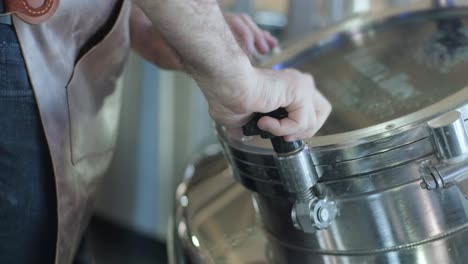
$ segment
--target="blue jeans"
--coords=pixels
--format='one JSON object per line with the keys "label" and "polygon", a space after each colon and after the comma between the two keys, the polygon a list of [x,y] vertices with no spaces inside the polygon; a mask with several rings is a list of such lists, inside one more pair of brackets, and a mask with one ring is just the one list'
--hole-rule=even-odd
{"label": "blue jeans", "polygon": [[8,25],[0,24],[0,263],[7,264],[54,263],[57,226],[55,181],[48,148],[34,96],[14,29]]}

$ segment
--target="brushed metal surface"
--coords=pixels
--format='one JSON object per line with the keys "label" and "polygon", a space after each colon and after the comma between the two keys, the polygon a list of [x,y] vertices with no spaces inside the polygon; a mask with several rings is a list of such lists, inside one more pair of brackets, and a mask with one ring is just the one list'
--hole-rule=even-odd
{"label": "brushed metal surface", "polygon": [[[405,174],[411,175],[417,173],[417,166],[396,169],[386,172],[395,176],[398,180],[388,182],[381,179],[370,182],[367,176],[354,183],[336,183],[335,190],[342,195],[337,196],[341,209],[339,218],[328,231],[320,231],[315,236],[305,235],[293,229],[286,223],[290,218],[282,214],[290,205],[283,199],[276,200],[258,196],[254,200],[249,192],[230,176],[228,165],[221,154],[204,157],[193,166],[178,190],[176,207],[172,225],[169,255],[172,263],[195,263],[206,264],[217,263],[250,264],[317,263],[321,264],[340,263],[348,264],[375,263],[391,264],[400,263],[457,263],[465,263],[468,258],[468,233],[467,202],[453,187],[441,193],[423,191],[416,180],[404,182]],[[260,220],[260,214],[271,220],[263,224]],[[363,187],[372,183],[373,187]],[[343,188],[351,191],[343,192]]]}

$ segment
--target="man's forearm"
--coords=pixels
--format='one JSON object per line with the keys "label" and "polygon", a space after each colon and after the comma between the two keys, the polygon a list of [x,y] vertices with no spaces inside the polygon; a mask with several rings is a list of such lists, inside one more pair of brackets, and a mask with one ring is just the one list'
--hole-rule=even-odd
{"label": "man's forearm", "polygon": [[234,37],[224,19],[216,0],[134,0],[142,9],[169,42],[179,54],[188,72],[201,79],[208,78],[217,80],[230,79],[239,72],[243,71],[250,66],[249,60],[237,43]]}
{"label": "man's forearm", "polygon": [[316,89],[312,76],[293,70],[274,71],[266,69],[257,69],[252,66],[248,58],[237,43],[220,10],[216,0],[133,0],[142,9],[164,37],[180,56],[185,69],[194,77],[207,98],[210,114],[217,123],[228,128],[240,129],[254,112],[268,113],[283,106],[288,112],[288,117],[279,120],[266,116],[262,117],[257,123],[260,128],[277,136],[285,136],[286,140],[291,141],[300,138],[307,138],[313,135],[323,123],[331,110],[330,104]]}

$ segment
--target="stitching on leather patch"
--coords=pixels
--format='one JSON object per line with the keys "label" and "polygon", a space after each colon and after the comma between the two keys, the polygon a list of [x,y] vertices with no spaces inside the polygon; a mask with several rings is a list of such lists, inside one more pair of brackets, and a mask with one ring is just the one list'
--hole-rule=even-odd
{"label": "stitching on leather patch", "polygon": [[28,0],[22,0],[22,3],[24,7],[30,14],[37,15],[42,15],[46,13],[51,9],[53,2],[53,0],[46,0],[46,1],[41,7],[34,9],[31,7],[27,1]]}

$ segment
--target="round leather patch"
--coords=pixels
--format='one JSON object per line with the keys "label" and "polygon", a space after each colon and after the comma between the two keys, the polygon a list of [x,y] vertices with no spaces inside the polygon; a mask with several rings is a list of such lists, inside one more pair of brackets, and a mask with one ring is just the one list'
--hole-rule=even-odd
{"label": "round leather patch", "polygon": [[10,13],[15,14],[28,23],[37,24],[45,21],[53,15],[58,7],[59,3],[59,0],[6,0],[5,2],[6,10]]}

